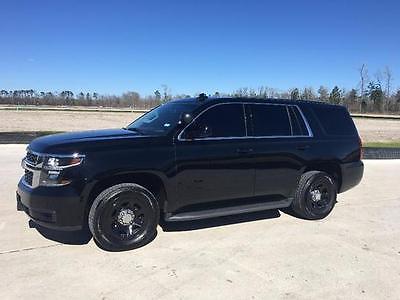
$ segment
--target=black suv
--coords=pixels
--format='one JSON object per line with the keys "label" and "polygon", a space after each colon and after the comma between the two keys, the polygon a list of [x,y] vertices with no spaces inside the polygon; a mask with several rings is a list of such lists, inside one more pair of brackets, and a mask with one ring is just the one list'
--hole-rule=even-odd
{"label": "black suv", "polygon": [[327,216],[335,205],[337,193],[346,191],[359,183],[363,174],[363,164],[361,160],[361,143],[355,126],[346,108],[312,101],[268,100],[241,98],[200,98],[177,100],[159,106],[144,115],[125,128],[58,134],[35,139],[27,148],[27,154],[21,163],[26,172],[18,184],[17,199],[17,208],[26,212],[32,220],[40,225],[57,229],[74,230],[88,227],[99,245],[106,250],[123,250],[136,248],[150,241],[155,235],[160,216],[166,221],[187,221],[270,209],[285,208],[297,216],[306,219],[321,219]]}

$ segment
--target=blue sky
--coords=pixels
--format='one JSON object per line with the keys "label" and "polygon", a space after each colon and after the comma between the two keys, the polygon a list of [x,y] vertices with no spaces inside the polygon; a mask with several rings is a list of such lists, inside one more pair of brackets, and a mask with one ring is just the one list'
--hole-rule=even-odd
{"label": "blue sky", "polygon": [[56,91],[65,89],[113,94],[134,90],[144,95],[151,94],[163,84],[168,85],[173,93],[226,92],[245,86],[255,88],[262,85],[282,89],[309,86],[317,88],[322,84],[331,87],[336,84],[347,89],[358,85],[358,68],[365,62],[368,66],[370,78],[387,65],[393,72],[395,88],[400,87],[400,1],[341,1],[251,1],[208,1],[149,1],[36,1],[1,0],[0,5],[0,89],[30,89]]}

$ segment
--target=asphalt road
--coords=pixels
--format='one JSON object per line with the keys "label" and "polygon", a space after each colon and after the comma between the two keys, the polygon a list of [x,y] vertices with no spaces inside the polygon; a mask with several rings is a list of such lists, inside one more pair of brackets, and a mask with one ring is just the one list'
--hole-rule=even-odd
{"label": "asphalt road", "polygon": [[[15,210],[15,186],[22,171],[18,163],[24,154],[25,145],[0,145],[0,282],[0,299],[47,299],[67,298],[72,299],[112,299],[116,298],[135,299],[286,299],[400,299],[400,160],[376,161],[366,161],[365,177],[358,187],[339,196],[338,203],[333,212],[327,219],[320,221],[306,221],[275,211],[172,226],[168,225],[158,229],[158,235],[152,243],[140,249],[127,252],[111,253],[100,250],[93,242],[76,235],[65,235],[29,228],[27,216]],[[70,242],[65,244],[58,241]]]}

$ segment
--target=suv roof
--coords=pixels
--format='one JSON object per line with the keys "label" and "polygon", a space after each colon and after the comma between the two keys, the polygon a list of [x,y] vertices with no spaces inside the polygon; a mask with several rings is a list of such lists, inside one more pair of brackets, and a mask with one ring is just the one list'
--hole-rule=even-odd
{"label": "suv roof", "polygon": [[287,99],[265,98],[261,98],[239,97],[214,97],[200,98],[188,98],[172,100],[171,102],[190,103],[197,103],[201,105],[208,103],[208,104],[218,102],[235,102],[258,103],[270,103],[293,104],[297,104],[302,105],[306,104],[332,106],[341,106],[339,105],[331,104],[315,100],[295,100]]}
{"label": "suv roof", "polygon": [[312,129],[313,134],[316,136],[358,136],[358,133],[354,124],[346,108],[341,105],[330,104],[325,102],[310,100],[301,100],[279,99],[269,98],[265,99],[259,98],[237,97],[223,97],[219,98],[211,97],[202,97],[198,98],[190,98],[171,101],[177,103],[185,103],[194,105],[199,109],[212,106],[219,103],[259,103],[293,105],[298,105],[304,118]]}

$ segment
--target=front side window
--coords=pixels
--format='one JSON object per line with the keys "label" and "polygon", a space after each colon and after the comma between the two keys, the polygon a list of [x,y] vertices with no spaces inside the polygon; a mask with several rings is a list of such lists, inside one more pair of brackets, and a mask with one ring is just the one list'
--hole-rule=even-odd
{"label": "front side window", "polygon": [[164,104],[157,107],[136,120],[127,127],[128,130],[136,131],[142,134],[151,135],[166,135],[177,125],[183,113],[191,113],[196,106],[193,104],[188,103],[170,102],[171,103]]}
{"label": "front side window", "polygon": [[286,136],[291,136],[291,128],[287,110],[285,105],[273,105],[255,104],[250,105],[253,134],[253,136],[263,137]]}
{"label": "front side window", "polygon": [[192,124],[183,132],[182,137],[184,139],[193,139],[216,138],[242,137],[246,136],[246,130],[244,116],[244,109],[242,104],[221,104],[210,108],[196,118]]}

